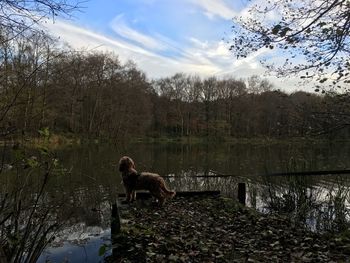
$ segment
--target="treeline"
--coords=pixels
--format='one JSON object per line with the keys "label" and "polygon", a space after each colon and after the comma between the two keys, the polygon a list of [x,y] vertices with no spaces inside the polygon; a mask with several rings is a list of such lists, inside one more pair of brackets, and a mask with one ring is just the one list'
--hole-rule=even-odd
{"label": "treeline", "polygon": [[338,131],[337,135],[348,135],[347,126],[350,112],[347,95],[331,94],[318,95],[302,92],[287,94],[275,88],[267,81],[255,76],[245,80],[233,77],[221,79],[214,77],[202,78],[181,73],[166,78],[151,80],[131,62],[123,64],[119,61],[118,57],[110,53],[88,52],[77,52],[57,45],[49,38],[40,34],[33,35],[11,40],[9,36],[1,35],[7,41],[0,41],[0,134],[13,133],[34,136],[40,128],[47,127],[57,133],[69,133],[90,138],[108,138],[119,139],[128,136],[174,137],[181,136],[207,136],[217,138],[286,137],[305,136],[315,134],[333,134]]}

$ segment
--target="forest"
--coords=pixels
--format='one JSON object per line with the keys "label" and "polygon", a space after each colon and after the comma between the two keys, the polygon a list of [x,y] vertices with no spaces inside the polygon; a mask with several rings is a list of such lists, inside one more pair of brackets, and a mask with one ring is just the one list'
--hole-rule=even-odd
{"label": "forest", "polygon": [[184,73],[158,79],[150,79],[132,61],[122,63],[116,54],[96,51],[79,52],[61,44],[46,35],[30,32],[31,35],[13,38],[5,34],[1,35],[0,62],[0,131],[2,136],[9,134],[13,137],[27,136],[35,137],[39,129],[46,127],[55,133],[92,139],[99,138],[121,140],[127,137],[151,138],[168,137],[208,137],[220,140],[230,138],[286,138],[324,135],[330,138],[343,137],[349,134],[347,127],[350,113],[347,93],[329,92],[321,94],[298,91],[291,93],[282,92],[282,87],[275,87],[263,77],[253,76],[247,79],[241,79],[237,76],[221,78],[213,76],[204,78]]}

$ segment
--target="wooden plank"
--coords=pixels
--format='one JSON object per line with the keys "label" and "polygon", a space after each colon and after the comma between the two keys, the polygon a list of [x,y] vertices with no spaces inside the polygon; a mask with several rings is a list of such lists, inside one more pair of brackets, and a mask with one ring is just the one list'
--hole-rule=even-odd
{"label": "wooden plank", "polygon": [[334,170],[316,171],[310,171],[294,172],[290,172],[276,173],[257,175],[260,176],[295,176],[320,175],[332,175],[349,174],[350,176],[350,170],[348,169],[344,170]]}
{"label": "wooden plank", "polygon": [[[346,174],[350,175],[350,169],[347,169],[343,170],[334,170],[314,171],[290,172],[273,173],[265,174],[259,174],[253,175],[254,177],[258,176],[262,177],[275,176],[304,176],[321,175],[342,175]],[[206,175],[200,174],[201,175],[180,176],[182,175],[174,176],[161,176],[164,178],[216,178],[237,177],[244,177],[248,176],[251,177],[250,175],[246,175],[228,174],[222,174],[219,173],[215,174]]]}
{"label": "wooden plank", "polygon": [[[220,195],[220,191],[216,190],[212,191],[182,191],[176,192],[176,194],[175,198],[178,197],[183,197],[208,196],[216,196]],[[137,199],[147,199],[151,198],[151,196],[149,192],[137,192]],[[118,197],[122,198],[124,197],[125,199],[125,193],[120,193],[119,192]]]}

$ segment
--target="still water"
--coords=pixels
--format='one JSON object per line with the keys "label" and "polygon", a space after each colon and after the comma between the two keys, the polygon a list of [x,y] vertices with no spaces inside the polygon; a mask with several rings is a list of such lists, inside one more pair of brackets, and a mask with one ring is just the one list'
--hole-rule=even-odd
{"label": "still water", "polygon": [[[296,143],[288,142],[279,144],[219,144],[215,143],[201,144],[188,144],[172,143],[162,144],[140,143],[119,147],[111,145],[92,144],[88,145],[66,147],[56,151],[57,158],[61,161],[65,170],[64,175],[56,178],[50,183],[63,189],[60,195],[69,196],[69,206],[62,206],[62,214],[66,215],[67,222],[56,238],[53,244],[42,253],[39,262],[50,260],[54,262],[61,262],[67,259],[70,262],[89,262],[104,261],[98,254],[100,245],[109,242],[110,230],[110,205],[115,199],[118,193],[124,192],[117,166],[119,158],[124,155],[128,155],[135,161],[137,170],[156,172],[165,177],[170,188],[179,191],[204,190],[220,190],[223,195],[235,198],[237,194],[237,183],[246,182],[247,192],[247,205],[266,213],[274,212],[286,214],[295,219],[296,224],[304,225],[314,231],[340,231],[347,228],[349,219],[350,185],[350,175],[296,176],[271,176],[265,175],[271,173],[346,169],[350,167],[350,143]],[[56,192],[52,195],[57,197],[57,187],[52,187]],[[225,178],[218,175],[231,175]]]}

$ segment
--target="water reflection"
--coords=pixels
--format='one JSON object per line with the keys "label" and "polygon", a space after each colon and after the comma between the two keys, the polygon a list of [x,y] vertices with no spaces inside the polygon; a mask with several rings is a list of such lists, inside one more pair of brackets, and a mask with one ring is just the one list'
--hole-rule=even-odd
{"label": "water reflection", "polygon": [[[266,213],[283,213],[293,218],[295,223],[308,227],[315,231],[327,231],[338,232],[348,228],[349,216],[349,193],[350,175],[334,176],[289,176],[279,177],[257,176],[263,174],[277,172],[288,172],[314,170],[326,170],[343,169],[350,167],[349,148],[347,144],[317,144],[313,143],[260,145],[240,144],[194,144],[147,144],[139,143],[123,147],[96,144],[70,147],[57,150],[56,155],[66,169],[64,175],[52,177],[45,189],[45,205],[57,206],[55,214],[64,223],[62,230],[55,235],[54,246],[47,249],[40,259],[42,263],[48,258],[64,259],[68,255],[72,256],[83,248],[94,250],[96,262],[102,259],[89,244],[94,244],[98,247],[107,242],[110,225],[110,209],[118,193],[124,192],[121,182],[121,178],[116,166],[120,156],[128,155],[133,158],[139,171],[153,171],[165,176],[170,188],[180,191],[209,190],[220,190],[223,195],[236,198],[238,183],[245,182],[247,191],[246,204]],[[1,197],[16,184],[10,170],[2,174]],[[13,164],[13,156],[6,156],[4,164]],[[216,174],[234,175],[226,177],[215,177]]]}
{"label": "water reflection", "polygon": [[102,245],[106,244],[110,244],[110,230],[94,229],[86,229],[86,232],[80,232],[78,229],[78,234],[83,236],[67,236],[67,240],[60,243],[55,242],[43,252],[37,263],[52,262],[89,262],[93,263],[98,262],[102,262],[104,258],[109,256],[112,252],[108,251],[103,255],[99,255],[99,250]]}
{"label": "water reflection", "polygon": [[309,228],[314,231],[323,232],[338,232],[346,230],[349,226],[350,198],[350,175],[306,176],[291,176],[275,177],[271,176],[249,177],[240,177],[236,176],[230,177],[206,178],[201,177],[197,178],[193,177],[193,172],[185,172],[168,180],[170,185],[174,188],[187,191],[192,190],[220,190],[223,195],[236,198],[238,191],[237,187],[240,182],[245,182],[247,187],[247,205],[265,213],[276,213],[283,214],[292,218],[295,224]]}
{"label": "water reflection", "polygon": [[[91,202],[92,198],[88,193],[88,189],[80,189],[74,193],[72,198],[61,212],[65,214],[64,221],[64,225],[56,235],[49,248],[46,249],[38,260],[38,262],[47,262],[48,259],[52,262],[101,262],[105,256],[111,255],[109,250],[101,256],[98,252],[101,246],[106,244],[110,245],[110,215],[111,203],[104,198]],[[98,196],[103,196],[106,191],[100,185]],[[91,194],[97,194],[95,192]]]}
{"label": "water reflection", "polygon": [[326,232],[339,232],[348,229],[349,225],[349,175],[337,176],[333,175],[327,176],[292,176],[283,178],[282,182],[277,183],[275,178],[264,177],[265,184],[260,186],[261,198],[263,205],[262,209],[271,212],[276,212],[285,214],[292,217],[296,223],[310,228],[315,231]]}

